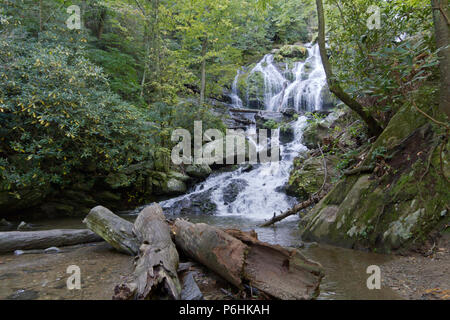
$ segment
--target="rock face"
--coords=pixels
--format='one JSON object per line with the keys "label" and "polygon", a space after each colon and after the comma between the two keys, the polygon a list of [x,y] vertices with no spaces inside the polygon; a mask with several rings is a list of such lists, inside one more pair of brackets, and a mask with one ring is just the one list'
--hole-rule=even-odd
{"label": "rock face", "polygon": [[217,205],[211,200],[212,194],[215,190],[214,188],[211,189],[190,194],[185,197],[174,202],[169,204],[163,205],[164,213],[174,215],[191,214],[212,214],[216,213]]}
{"label": "rock face", "polygon": [[307,49],[304,47],[300,45],[286,45],[282,47],[279,50],[274,52],[276,61],[283,61],[284,58],[295,58],[297,61],[305,59],[307,56]]}
{"label": "rock face", "polygon": [[223,190],[223,200],[225,204],[226,205],[227,205],[235,201],[239,193],[243,191],[248,185],[247,181],[243,179],[233,179]]}
{"label": "rock face", "polygon": [[[406,105],[391,120],[388,126],[373,145],[363,165],[374,164],[375,170],[373,174],[358,174],[346,176],[339,181],[330,192],[315,208],[301,219],[302,239],[326,242],[351,248],[368,248],[386,252],[418,246],[425,241],[432,231],[449,223],[448,204],[450,197],[449,183],[442,177],[437,135],[423,117]],[[450,165],[447,154],[443,154],[442,168],[448,178],[450,175]],[[447,151],[450,145],[447,142]]]}
{"label": "rock face", "polygon": [[[312,156],[310,154],[303,158],[295,159],[293,172],[291,173],[286,190],[286,193],[292,196],[296,196],[299,200],[303,201],[308,199],[315,193],[319,191],[324,182],[325,175],[324,170],[323,160],[321,156]],[[337,177],[338,173],[335,168],[336,158],[327,157],[327,182],[326,187],[330,184],[332,179]]]}

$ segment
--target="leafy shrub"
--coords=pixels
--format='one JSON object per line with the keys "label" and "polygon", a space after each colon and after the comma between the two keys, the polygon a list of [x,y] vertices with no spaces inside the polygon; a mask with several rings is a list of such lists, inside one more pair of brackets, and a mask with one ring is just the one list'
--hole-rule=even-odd
{"label": "leafy shrub", "polygon": [[72,39],[79,42],[76,50],[64,45],[64,41],[49,41],[59,36],[48,31],[39,42],[33,38],[18,39],[2,38],[0,45],[0,120],[1,124],[0,139],[0,190],[9,190],[13,193],[22,188],[36,188],[51,184],[61,186],[68,185],[76,181],[76,172],[89,172],[94,176],[103,176],[109,172],[119,170],[131,164],[151,159],[155,148],[154,144],[157,131],[148,121],[148,116],[142,111],[122,101],[119,96],[111,91],[107,80],[101,69],[86,59],[81,40]]}

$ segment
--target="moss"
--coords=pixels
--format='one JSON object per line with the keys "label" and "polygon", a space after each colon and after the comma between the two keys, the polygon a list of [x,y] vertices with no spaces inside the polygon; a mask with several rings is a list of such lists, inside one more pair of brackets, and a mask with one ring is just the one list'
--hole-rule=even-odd
{"label": "moss", "polygon": [[307,56],[307,50],[305,47],[298,45],[284,45],[286,46],[281,47],[278,54],[279,55],[286,58],[292,58],[305,59]]}

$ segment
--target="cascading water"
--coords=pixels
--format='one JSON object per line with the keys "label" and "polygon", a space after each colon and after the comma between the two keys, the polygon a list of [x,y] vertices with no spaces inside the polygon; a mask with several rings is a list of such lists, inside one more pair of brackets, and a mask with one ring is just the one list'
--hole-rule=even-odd
{"label": "cascading water", "polygon": [[[280,146],[281,158],[279,162],[256,164],[250,171],[243,167],[235,171],[216,174],[211,175],[208,179],[196,186],[194,190],[189,194],[161,202],[162,207],[168,212],[179,213],[192,213],[191,203],[201,203],[200,208],[207,208],[208,212],[221,216],[243,216],[247,219],[263,220],[272,217],[273,213],[287,210],[295,203],[295,199],[286,195],[282,190],[288,180],[294,157],[301,152],[306,151],[306,147],[302,144],[302,134],[307,122],[305,116],[301,116],[293,124],[295,138],[292,142]],[[266,55],[254,68],[251,73],[260,72],[264,78],[264,106],[267,111],[278,111],[288,107],[293,107],[298,111],[312,111],[321,109],[321,92],[326,83],[326,77],[321,63],[318,46],[308,47],[308,56],[305,61],[295,63],[292,72],[295,77],[292,81],[287,80],[274,64],[272,55]],[[243,108],[243,103],[238,94],[237,84],[240,73],[239,71],[234,81],[231,96],[233,103],[233,108]],[[247,129],[247,134],[255,133],[256,129],[254,125]],[[207,213],[200,210],[196,213]],[[184,211],[178,209],[188,208]]]}

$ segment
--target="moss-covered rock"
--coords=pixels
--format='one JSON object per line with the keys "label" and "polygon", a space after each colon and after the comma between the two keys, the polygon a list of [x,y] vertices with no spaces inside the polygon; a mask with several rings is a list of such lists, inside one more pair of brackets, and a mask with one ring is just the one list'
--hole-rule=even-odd
{"label": "moss-covered rock", "polygon": [[307,50],[305,47],[298,45],[286,45],[282,47],[281,47],[277,54],[283,57],[284,58],[295,58],[299,60],[304,59],[307,57]]}
{"label": "moss-covered rock", "polygon": [[188,175],[195,178],[204,179],[208,177],[212,172],[212,171],[208,164],[203,164],[199,165],[188,165],[185,170]]}
{"label": "moss-covered rock", "polygon": [[[296,197],[300,200],[305,200],[310,198],[314,193],[318,192],[324,183],[325,174],[323,160],[320,155],[314,156],[307,154],[306,158],[302,157],[295,159],[293,168],[285,191],[290,195]],[[327,156],[326,160],[327,166],[327,175],[326,188],[330,185],[332,180],[338,176],[337,170],[335,169],[337,160],[336,156]]]}
{"label": "moss-covered rock", "polygon": [[[384,147],[387,155],[383,160],[383,167],[373,174],[344,176],[320,203],[302,219],[300,226],[303,239],[325,242],[352,248],[367,248],[387,252],[419,246],[424,242],[432,231],[448,224],[449,220],[447,209],[450,192],[449,183],[441,174],[440,148],[436,147],[438,143],[437,135],[430,125],[420,126],[426,122],[421,115],[412,112],[409,107],[404,107],[390,122],[388,126],[372,148]],[[450,165],[447,152],[443,157],[442,167],[448,177],[450,171]],[[374,161],[372,157],[367,163]],[[450,146],[448,142],[447,151]]]}

